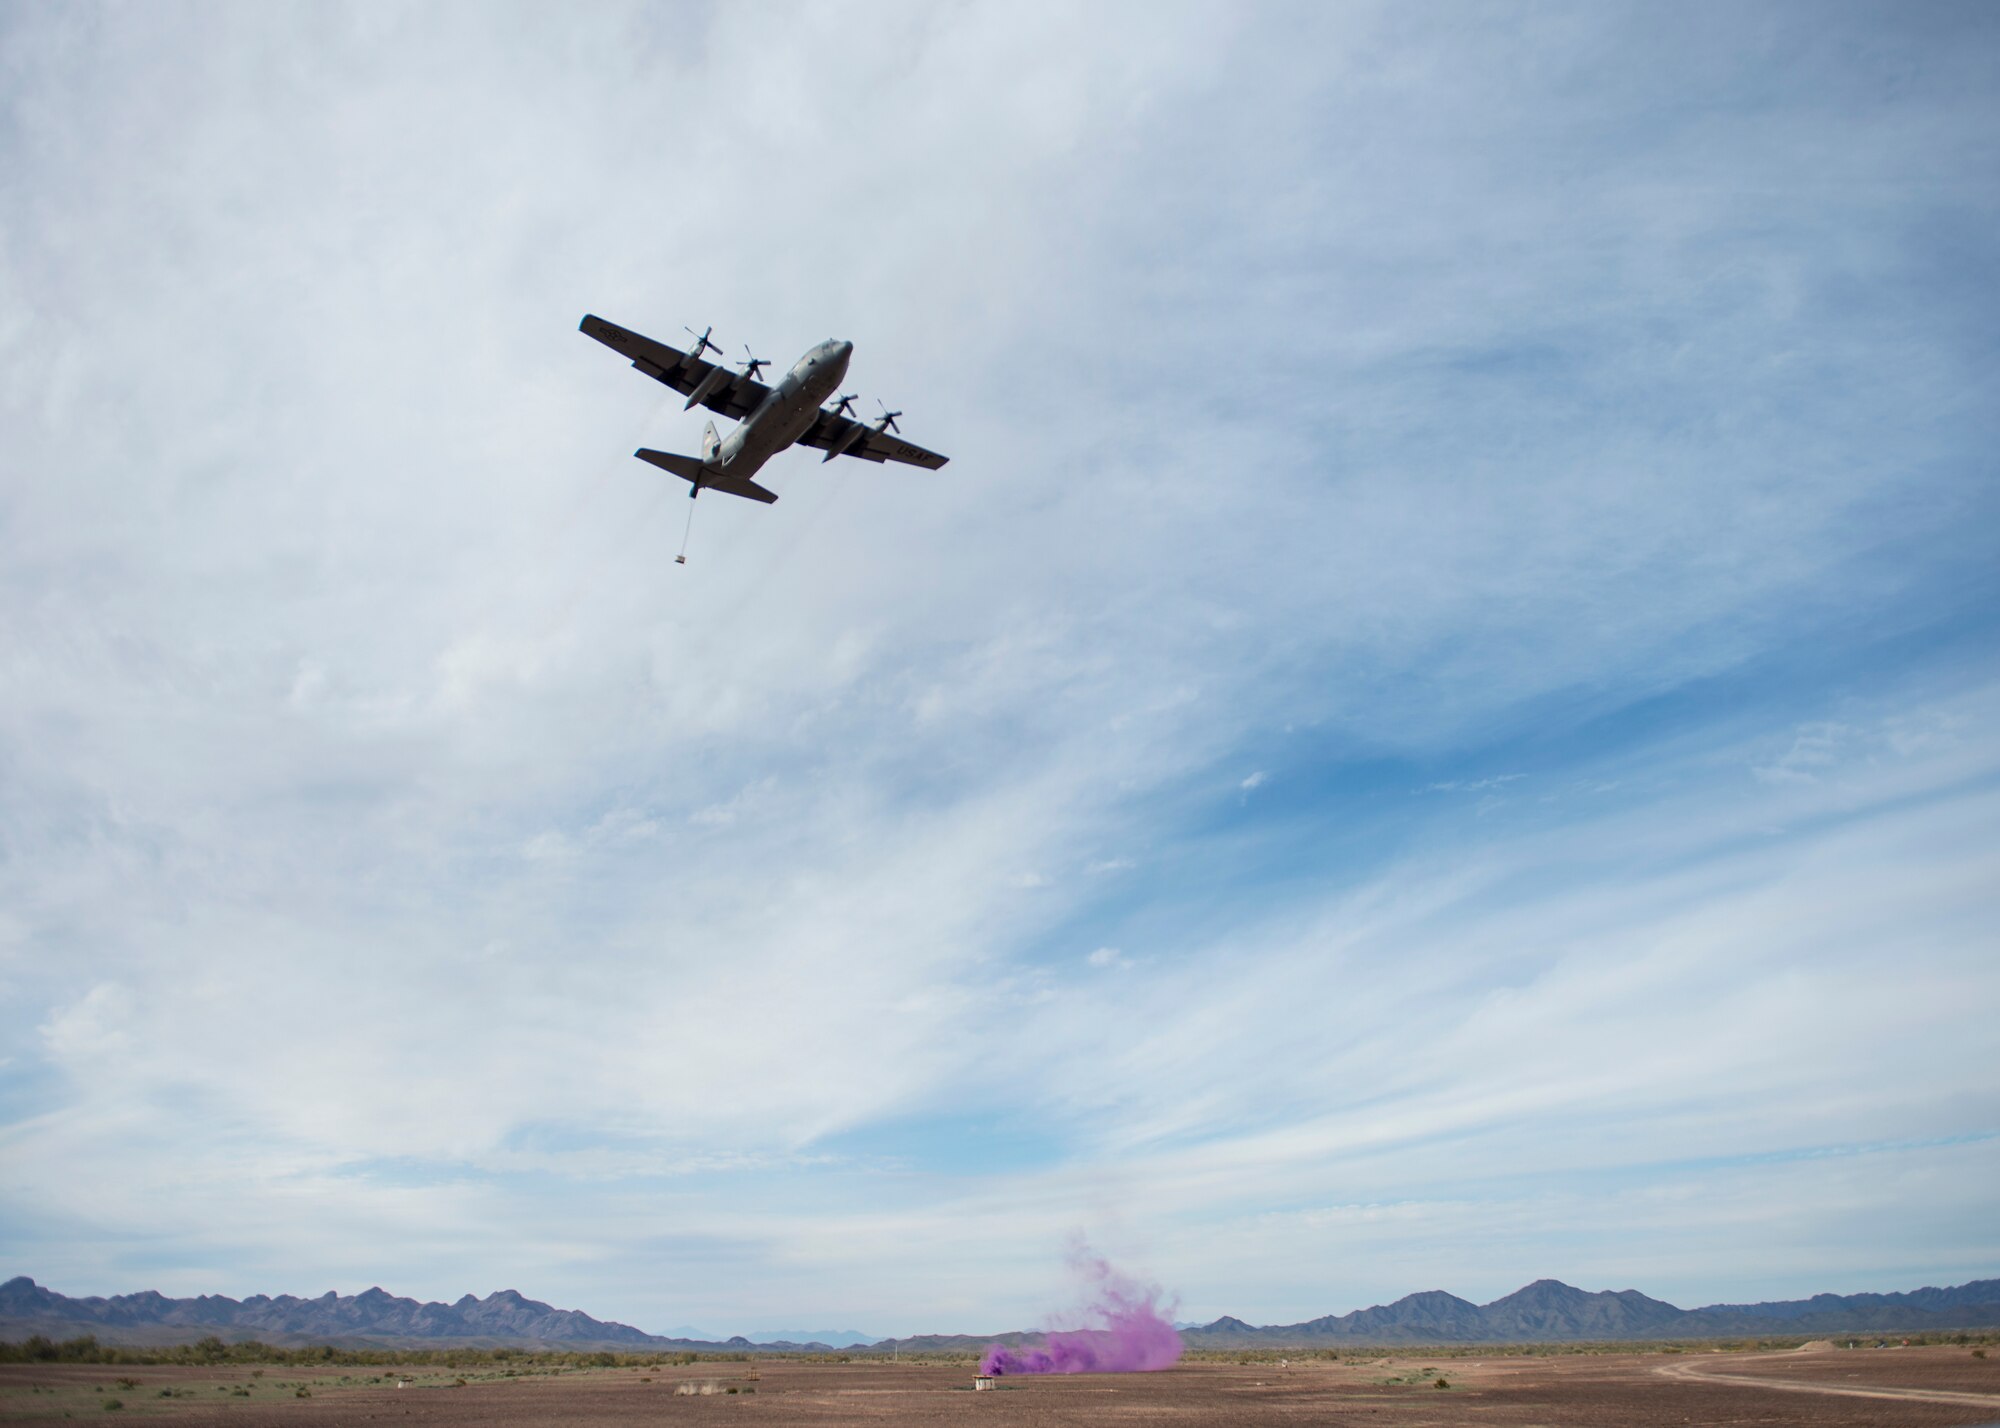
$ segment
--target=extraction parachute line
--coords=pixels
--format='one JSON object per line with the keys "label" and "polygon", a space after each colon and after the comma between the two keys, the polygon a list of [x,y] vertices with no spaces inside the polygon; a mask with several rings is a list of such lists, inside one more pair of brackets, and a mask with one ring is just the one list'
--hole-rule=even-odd
{"label": "extraction parachute line", "polygon": [[[676,564],[683,565],[687,563],[686,554],[695,507],[695,503],[692,499],[689,504],[687,521],[685,526],[682,547],[676,558]],[[695,487],[697,493],[699,488]]]}

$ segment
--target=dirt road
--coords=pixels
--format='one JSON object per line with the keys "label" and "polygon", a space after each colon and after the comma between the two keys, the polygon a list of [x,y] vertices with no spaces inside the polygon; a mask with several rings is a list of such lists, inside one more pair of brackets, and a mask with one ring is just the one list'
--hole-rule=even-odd
{"label": "dirt road", "polygon": [[[1882,1400],[1912,1400],[1965,1406],[1986,1415],[1981,1421],[2000,1423],[2000,1373],[1977,1368],[1967,1377],[1984,1378],[1994,1386],[1987,1392],[1942,1386],[1910,1386],[1881,1380],[1964,1368],[1959,1352],[1923,1349],[1876,1351],[1857,1350],[1763,1355],[1742,1367],[1751,1371],[1734,1371],[1734,1360],[1713,1358],[1683,1359],[1657,1367],[1654,1372],[1666,1377],[1751,1386],[1774,1391]],[[1916,1358],[1902,1359],[1904,1353],[1915,1353]]]}

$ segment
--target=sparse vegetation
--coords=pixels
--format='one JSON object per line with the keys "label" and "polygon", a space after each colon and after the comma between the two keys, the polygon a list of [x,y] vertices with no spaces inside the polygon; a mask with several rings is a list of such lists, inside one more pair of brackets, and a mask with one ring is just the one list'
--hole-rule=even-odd
{"label": "sparse vegetation", "polygon": [[1441,1390],[1450,1388],[1449,1380],[1444,1375],[1439,1375],[1434,1382],[1434,1387]]}
{"label": "sparse vegetation", "polygon": [[[212,1335],[190,1344],[153,1347],[123,1347],[103,1344],[92,1334],[59,1341],[38,1334],[20,1342],[0,1341],[0,1363],[65,1363],[164,1366],[408,1367],[415,1368],[478,1369],[508,1365],[517,1371],[548,1373],[591,1368],[649,1369],[705,1363],[751,1363],[753,1355],[741,1351],[614,1354],[606,1351],[497,1349],[400,1349],[389,1347],[346,1349],[326,1344],[286,1348],[251,1339],[230,1344]],[[781,1357],[803,1362],[849,1362],[849,1355],[786,1355]],[[261,1376],[264,1368],[251,1368],[252,1376]]]}

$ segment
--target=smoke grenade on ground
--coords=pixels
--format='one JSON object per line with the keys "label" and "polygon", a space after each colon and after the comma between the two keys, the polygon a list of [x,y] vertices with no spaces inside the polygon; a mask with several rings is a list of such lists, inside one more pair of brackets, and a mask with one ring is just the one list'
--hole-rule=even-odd
{"label": "smoke grenade on ground", "polygon": [[1010,1348],[999,1344],[989,1346],[981,1360],[980,1373],[994,1376],[1096,1372],[1128,1372],[1164,1369],[1178,1361],[1184,1349],[1178,1332],[1159,1308],[1159,1288],[1139,1285],[1116,1272],[1105,1260],[1080,1247],[1071,1254],[1071,1264],[1090,1288],[1084,1327],[1048,1332],[1041,1347]]}

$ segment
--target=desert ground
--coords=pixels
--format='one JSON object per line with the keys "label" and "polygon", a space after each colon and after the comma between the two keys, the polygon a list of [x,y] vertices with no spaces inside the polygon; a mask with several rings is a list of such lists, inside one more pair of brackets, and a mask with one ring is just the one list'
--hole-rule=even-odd
{"label": "desert ground", "polygon": [[439,1424],[986,1424],[1159,1423],[1196,1425],[1305,1424],[1389,1428],[1475,1424],[1506,1428],[1653,1428],[1657,1425],[1758,1425],[1762,1428],[1949,1428],[2000,1424],[2000,1358],[1976,1359],[1964,1346],[1762,1353],[1644,1353],[1489,1357],[1362,1356],[1272,1363],[1188,1363],[1162,1373],[1002,1379],[989,1393],[971,1390],[972,1368],[963,1364],[792,1361],[496,1374],[436,1370],[152,1367],[67,1365],[0,1365],[0,1423],[129,1417],[233,1425],[332,1423]]}

